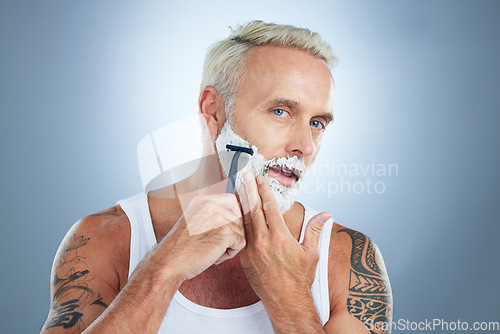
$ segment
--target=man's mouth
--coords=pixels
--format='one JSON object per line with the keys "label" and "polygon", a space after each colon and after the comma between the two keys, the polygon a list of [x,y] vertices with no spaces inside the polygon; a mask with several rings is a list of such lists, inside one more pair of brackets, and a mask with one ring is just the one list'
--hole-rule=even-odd
{"label": "man's mouth", "polygon": [[270,177],[272,177],[276,179],[282,184],[287,187],[292,187],[294,183],[298,180],[299,176],[297,171],[283,166],[271,166],[273,167],[268,167],[267,172],[268,173]]}

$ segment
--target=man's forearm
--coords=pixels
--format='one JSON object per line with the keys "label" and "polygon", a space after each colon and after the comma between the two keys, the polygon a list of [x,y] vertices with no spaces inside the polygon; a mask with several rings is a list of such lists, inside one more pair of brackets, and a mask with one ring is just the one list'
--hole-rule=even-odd
{"label": "man's forearm", "polygon": [[313,301],[311,291],[303,293],[302,297],[297,295],[292,295],[271,301],[267,302],[263,301],[276,333],[325,333],[322,326],[320,319]]}
{"label": "man's forearm", "polygon": [[166,311],[174,295],[180,285],[181,281],[176,274],[163,266],[160,262],[161,254],[158,252],[151,253],[147,257],[138,267],[125,286],[110,305],[83,333],[157,333],[163,319]]}

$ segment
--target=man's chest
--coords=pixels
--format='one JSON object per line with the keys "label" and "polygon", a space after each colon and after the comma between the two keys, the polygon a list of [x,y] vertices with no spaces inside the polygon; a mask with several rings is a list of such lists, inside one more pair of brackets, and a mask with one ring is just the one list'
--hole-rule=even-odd
{"label": "man's chest", "polygon": [[214,265],[210,267],[204,272],[192,279],[184,281],[178,291],[185,297],[196,304],[208,307],[220,309],[231,309],[250,305],[260,300],[248,282],[244,271],[239,263],[239,256],[226,261],[219,265]]}

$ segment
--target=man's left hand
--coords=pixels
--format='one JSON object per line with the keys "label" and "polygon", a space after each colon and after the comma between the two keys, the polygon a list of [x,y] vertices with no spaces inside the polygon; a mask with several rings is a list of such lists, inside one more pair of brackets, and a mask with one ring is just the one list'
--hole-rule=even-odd
{"label": "man's left hand", "polygon": [[[273,312],[288,313],[292,318],[297,311],[304,307],[304,303],[312,304],[311,287],[315,277],[316,266],[319,259],[318,241],[324,224],[331,216],[329,212],[322,212],[311,218],[306,228],[303,243],[299,243],[291,233],[286,225],[268,181],[264,176],[255,177],[252,172],[246,172],[245,177],[245,184],[238,189],[244,216],[244,224],[247,244],[245,248],[239,253],[242,266],[253,289],[263,302],[271,318]],[[286,312],[287,308],[291,312]]]}

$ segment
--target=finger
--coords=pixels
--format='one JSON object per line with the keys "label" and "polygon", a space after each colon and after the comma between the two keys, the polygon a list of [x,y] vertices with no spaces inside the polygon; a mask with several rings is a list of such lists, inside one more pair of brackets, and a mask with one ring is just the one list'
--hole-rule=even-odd
{"label": "finger", "polygon": [[278,231],[289,232],[289,231],[285,223],[278,204],[270,186],[267,179],[263,175],[257,176],[258,190],[261,198],[263,210],[269,229]]}
{"label": "finger", "polygon": [[234,196],[234,204],[233,202],[229,209],[229,210],[235,214],[239,217],[241,217],[241,210],[240,206],[238,202],[238,200],[235,195],[231,194]]}
{"label": "finger", "polygon": [[309,221],[306,228],[304,238],[303,244],[302,244],[304,248],[312,250],[317,250],[320,236],[323,228],[327,220],[331,218],[331,214],[328,212],[322,212],[312,217]]}
{"label": "finger", "polygon": [[233,194],[222,193],[224,194],[217,194],[205,195],[205,200],[214,203],[217,211],[222,214],[231,222],[238,224],[242,224],[241,217],[241,212],[236,196]]}
{"label": "finger", "polygon": [[213,263],[216,265],[220,264],[227,260],[231,258],[227,251],[226,251],[220,258]]}
{"label": "finger", "polygon": [[200,222],[200,220],[195,218],[185,218],[186,226],[190,235],[192,236],[210,231],[231,223],[231,222],[223,213],[217,212],[210,215],[210,219],[205,219]]}
{"label": "finger", "polygon": [[233,223],[239,226],[243,226],[241,211],[238,206],[238,211],[239,212],[235,213],[232,211],[225,208],[219,208],[220,212],[223,216],[225,216],[228,221],[228,223]]}
{"label": "finger", "polygon": [[[195,199],[198,203],[194,205],[200,205],[198,211],[193,215],[189,214],[184,216],[185,221],[190,235],[194,235],[206,232],[208,231],[233,222],[237,225],[241,225],[241,213],[239,210],[236,215],[230,210],[215,201],[213,201],[214,197],[209,198],[208,196],[200,196],[199,198]],[[234,197],[234,201],[236,202],[236,197]]]}
{"label": "finger", "polygon": [[242,212],[242,216],[243,225],[245,232],[246,240],[249,242],[253,241],[253,229],[251,225],[250,209],[247,196],[245,192],[245,187],[242,183],[238,188],[239,199],[240,201]]}
{"label": "finger", "polygon": [[238,214],[239,210],[239,206],[235,195],[231,193],[217,193],[219,194],[215,194],[203,195],[204,199],[208,201],[214,202],[237,214]]}
{"label": "finger", "polygon": [[251,223],[253,228],[254,236],[257,237],[260,235],[264,235],[264,233],[268,232],[268,228],[262,207],[261,197],[260,197],[255,177],[252,172],[247,172],[244,174],[245,184],[245,188],[250,209]]}
{"label": "finger", "polygon": [[226,247],[226,250],[221,256],[214,264],[219,264],[227,260],[236,256],[245,246],[246,242],[243,231],[241,227],[232,226],[228,227],[230,231],[229,236],[230,234],[229,242]]}
{"label": "finger", "polygon": [[238,222],[241,218],[241,212],[235,213],[234,212],[223,207],[219,207],[218,206],[217,211],[225,217],[228,221],[229,222]]}

